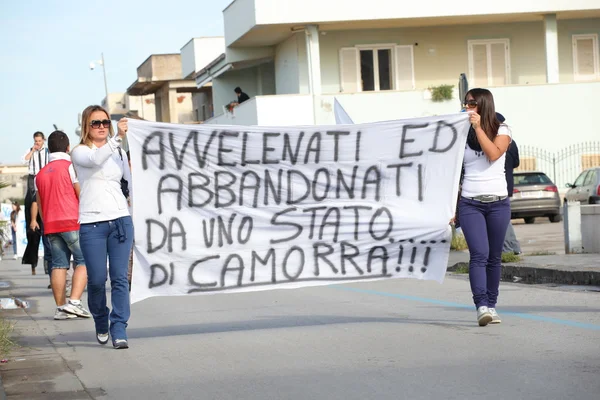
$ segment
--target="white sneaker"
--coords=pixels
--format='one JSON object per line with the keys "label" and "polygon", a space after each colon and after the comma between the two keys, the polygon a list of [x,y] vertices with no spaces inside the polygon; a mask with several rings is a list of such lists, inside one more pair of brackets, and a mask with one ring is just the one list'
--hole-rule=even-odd
{"label": "white sneaker", "polygon": [[496,308],[489,308],[489,311],[492,316],[492,320],[488,323],[493,324],[497,324],[501,323],[501,319],[500,319],[499,315],[495,309]]}
{"label": "white sneaker", "polygon": [[477,313],[477,318],[479,326],[485,326],[491,322],[492,320],[492,315],[488,307],[486,306],[482,306],[478,308]]}
{"label": "white sneaker", "polygon": [[67,313],[57,308],[55,313],[54,318],[56,320],[64,320],[77,318],[77,316],[72,314]]}
{"label": "white sneaker", "polygon": [[17,260],[18,258],[19,257],[15,254],[13,257],[14,260]]}
{"label": "white sneaker", "polygon": [[91,317],[91,313],[82,306],[81,302],[78,304],[73,303],[70,299],[66,305],[65,305],[61,307],[61,311],[80,317],[85,318],[89,318]]}

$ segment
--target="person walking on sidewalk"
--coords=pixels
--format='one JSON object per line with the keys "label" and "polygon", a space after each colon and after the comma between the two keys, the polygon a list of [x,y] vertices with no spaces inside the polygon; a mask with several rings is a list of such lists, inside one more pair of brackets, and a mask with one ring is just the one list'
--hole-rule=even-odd
{"label": "person walking on sidewalk", "polygon": [[22,264],[31,265],[32,271],[32,275],[36,275],[36,270],[38,262],[38,252],[40,239],[42,240],[44,249],[44,269],[46,274],[50,274],[51,262],[50,246],[46,237],[44,236],[43,225],[41,218],[37,220],[38,225],[41,229],[34,231],[30,229],[32,217],[31,208],[36,196],[35,192],[34,183],[35,176],[49,162],[49,153],[45,143],[45,135],[38,131],[33,134],[34,144],[23,156],[23,163],[28,164],[28,175],[27,188],[24,205],[26,225],[27,245],[22,258]]}
{"label": "person walking on sidewalk", "polygon": [[14,252],[13,259],[18,259],[17,251],[17,226],[16,224],[20,210],[20,206],[17,201],[12,201],[12,211],[10,215],[11,230],[12,238],[13,254]]}
{"label": "person walking on sidewalk", "polygon": [[[69,138],[63,131],[55,131],[48,137],[48,144],[50,152],[50,162],[40,170],[35,179],[36,201],[32,206],[34,216],[39,212],[45,222],[45,232],[51,245],[52,265],[51,275],[52,289],[57,308],[53,319],[61,320],[79,317],[90,318],[91,314],[81,305],[81,297],[87,283],[86,264],[81,251],[79,240],[79,196],[80,188],[68,153],[70,149]],[[65,288],[67,272],[72,254],[76,265],[70,299],[66,300]],[[37,221],[32,219],[32,229],[36,229]]]}
{"label": "person walking on sidewalk", "polygon": [[477,310],[477,321],[481,327],[491,323],[500,323],[501,321],[496,309],[501,271],[501,255],[505,236],[511,213],[504,168],[506,152],[511,142],[511,134],[508,126],[499,121],[495,111],[494,99],[491,92],[485,89],[472,89],[465,95],[465,106],[470,115],[471,128],[468,135],[464,159],[464,176],[459,204],[459,220],[470,252],[469,279],[474,302]]}
{"label": "person walking on sidewalk", "polygon": [[[72,160],[81,185],[81,192],[79,212],[80,216],[80,242],[88,269],[88,306],[94,318],[97,341],[101,344],[107,344],[110,335],[114,347],[118,349],[128,348],[126,329],[130,315],[130,303],[128,286],[128,262],[133,239],[133,225],[128,206],[127,200],[131,179],[127,156],[121,148],[121,142],[125,137],[127,129],[127,119],[121,119],[118,124],[118,136],[114,135],[109,113],[100,106],[89,106],[82,112],[82,129],[80,145],[72,150]],[[112,311],[106,306],[107,255],[108,257],[108,271],[111,281],[111,293]]]}

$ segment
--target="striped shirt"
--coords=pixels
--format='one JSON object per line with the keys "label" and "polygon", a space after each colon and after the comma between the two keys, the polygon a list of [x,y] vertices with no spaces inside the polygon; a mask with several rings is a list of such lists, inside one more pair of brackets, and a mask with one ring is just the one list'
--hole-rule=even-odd
{"label": "striped shirt", "polygon": [[49,161],[49,154],[48,150],[45,146],[38,150],[34,151],[30,159],[26,161],[25,157],[31,150],[27,151],[23,157],[22,160],[24,164],[28,164],[29,171],[29,175],[36,175]]}

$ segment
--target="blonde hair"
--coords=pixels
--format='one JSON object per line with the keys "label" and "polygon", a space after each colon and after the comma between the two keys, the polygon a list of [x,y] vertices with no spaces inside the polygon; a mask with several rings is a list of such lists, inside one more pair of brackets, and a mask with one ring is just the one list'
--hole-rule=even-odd
{"label": "blonde hair", "polygon": [[[91,147],[92,141],[90,136],[91,126],[90,127],[92,113],[98,111],[104,112],[110,121],[110,116],[108,112],[102,107],[98,105],[91,105],[86,108],[82,113],[81,136],[80,144],[87,145],[85,146]],[[112,124],[108,127],[109,131],[109,138],[113,137],[114,135]]]}

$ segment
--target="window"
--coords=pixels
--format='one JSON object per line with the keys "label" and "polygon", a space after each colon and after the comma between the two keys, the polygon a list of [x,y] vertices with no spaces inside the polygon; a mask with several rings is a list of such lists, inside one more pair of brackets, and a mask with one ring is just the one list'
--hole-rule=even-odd
{"label": "window", "polygon": [[500,86],[510,84],[510,66],[509,39],[494,39],[492,40],[472,40],[468,41],[468,49],[470,84],[471,87],[479,87]]}
{"label": "window", "polygon": [[588,35],[573,35],[573,52],[574,74],[574,79],[577,81],[582,81],[595,80],[600,78],[600,71],[598,49],[598,34],[590,34]]}
{"label": "window", "polygon": [[593,185],[596,181],[596,170],[590,170],[587,175],[584,184],[584,186],[588,186]]}
{"label": "window", "polygon": [[575,187],[578,187],[583,186],[588,171],[585,171],[579,175],[574,184]]}
{"label": "window", "polygon": [[366,47],[362,46],[340,49],[340,72],[341,90],[348,93],[366,91],[405,90],[411,90],[415,88],[414,79],[413,52],[412,46],[379,45]]}
{"label": "window", "polygon": [[526,174],[515,174],[513,177],[515,186],[527,185],[546,184],[552,184],[552,182],[545,174],[541,173],[530,173]]}

